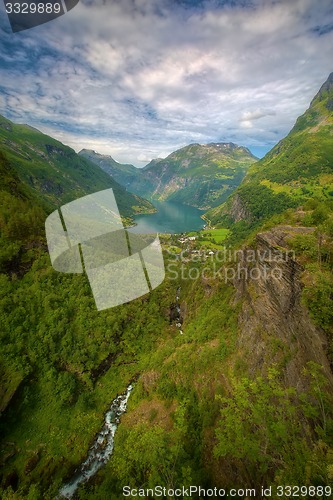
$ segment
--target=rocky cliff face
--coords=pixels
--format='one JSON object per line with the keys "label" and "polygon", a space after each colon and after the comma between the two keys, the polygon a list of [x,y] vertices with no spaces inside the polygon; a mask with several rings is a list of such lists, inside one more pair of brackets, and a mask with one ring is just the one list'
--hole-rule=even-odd
{"label": "rocky cliff face", "polygon": [[232,201],[230,209],[230,215],[234,221],[234,222],[238,222],[242,220],[245,220],[250,221],[251,219],[251,215],[250,213],[245,206],[241,199],[239,195],[237,194],[232,200]]}
{"label": "rocky cliff face", "polygon": [[314,325],[301,299],[303,286],[302,279],[303,268],[288,245],[288,237],[296,233],[312,232],[312,228],[281,226],[270,231],[258,234],[252,248],[246,248],[241,251],[238,267],[239,271],[234,281],[237,292],[237,298],[243,302],[239,320],[238,350],[245,359],[251,374],[265,373],[267,368],[275,363],[281,370],[286,386],[295,386],[299,391],[306,390],[306,381],[303,375],[304,369],[310,360],[320,364],[331,388],[333,388],[332,372],[327,355],[327,340],[323,331]]}

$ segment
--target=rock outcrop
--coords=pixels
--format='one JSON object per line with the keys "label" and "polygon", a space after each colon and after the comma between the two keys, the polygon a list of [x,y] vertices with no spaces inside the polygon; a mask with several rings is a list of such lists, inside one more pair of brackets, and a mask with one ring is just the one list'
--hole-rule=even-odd
{"label": "rock outcrop", "polygon": [[230,209],[230,215],[234,222],[238,222],[242,220],[251,221],[252,218],[250,212],[248,211],[241,198],[237,193],[233,198],[232,201]]}
{"label": "rock outcrop", "polygon": [[311,228],[297,228],[282,226],[267,232],[257,234],[253,248],[244,248],[239,255],[238,272],[234,282],[237,292],[237,298],[243,302],[239,318],[238,350],[245,359],[251,375],[265,373],[268,367],[275,363],[283,375],[286,386],[295,386],[299,391],[306,390],[306,380],[303,375],[307,363],[313,361],[320,365],[330,384],[333,389],[333,377],[327,354],[327,340],[324,332],[313,323],[307,309],[301,300],[303,284],[302,280],[303,268],[288,245],[288,237],[296,232],[303,233],[315,231]]}

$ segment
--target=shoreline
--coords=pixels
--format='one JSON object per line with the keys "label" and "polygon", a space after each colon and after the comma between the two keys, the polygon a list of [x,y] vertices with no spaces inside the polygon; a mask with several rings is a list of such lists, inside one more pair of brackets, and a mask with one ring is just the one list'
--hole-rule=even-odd
{"label": "shoreline", "polygon": [[207,229],[211,229],[211,221],[207,218],[208,217],[204,214],[200,216],[207,224],[208,228],[207,226]]}

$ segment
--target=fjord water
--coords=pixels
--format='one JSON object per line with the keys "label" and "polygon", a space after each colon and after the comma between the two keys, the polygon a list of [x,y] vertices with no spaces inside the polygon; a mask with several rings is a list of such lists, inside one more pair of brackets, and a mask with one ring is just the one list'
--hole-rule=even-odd
{"label": "fjord water", "polygon": [[204,225],[204,221],[200,218],[204,211],[195,208],[188,205],[172,202],[162,202],[152,201],[157,210],[157,213],[140,215],[134,217],[135,222],[137,225],[131,228],[130,231],[139,234],[164,233],[178,233],[194,231],[202,229]]}

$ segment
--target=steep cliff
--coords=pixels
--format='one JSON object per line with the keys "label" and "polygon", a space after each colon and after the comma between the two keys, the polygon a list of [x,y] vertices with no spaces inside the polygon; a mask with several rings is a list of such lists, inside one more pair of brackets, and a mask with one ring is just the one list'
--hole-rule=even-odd
{"label": "steep cliff", "polygon": [[239,352],[246,360],[251,375],[266,372],[268,367],[275,363],[281,370],[285,385],[296,387],[298,391],[306,390],[304,370],[308,362],[313,361],[320,365],[332,389],[333,387],[333,378],[328,356],[328,342],[324,331],[313,323],[308,310],[302,302],[302,292],[304,285],[302,279],[304,268],[287,241],[297,234],[312,234],[315,228],[280,226],[268,232],[258,233],[252,248],[244,248],[239,254],[238,272],[234,284],[237,290],[237,298],[242,300],[242,307],[239,317],[239,333],[237,343]]}
{"label": "steep cliff", "polygon": [[315,229],[306,227],[281,226],[257,234],[252,244],[244,246],[237,254],[237,263],[229,264],[229,276],[233,276],[232,283],[236,291],[233,300],[235,310],[240,307],[234,350],[219,376],[223,386],[219,416],[214,423],[214,429],[206,429],[204,451],[205,460],[212,476],[212,483],[226,489],[240,485],[256,489],[256,497],[265,498],[260,492],[260,485],[273,485],[273,491],[277,484],[332,484],[332,451],[330,433],[332,406],[333,375],[328,349],[329,340],[325,331],[314,323],[309,310],[303,302],[305,268],[301,263],[302,256],[295,255],[290,243],[295,237],[313,237]]}

